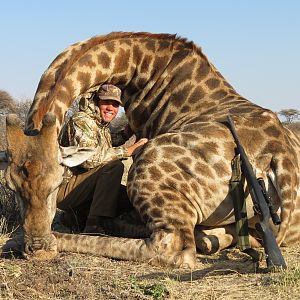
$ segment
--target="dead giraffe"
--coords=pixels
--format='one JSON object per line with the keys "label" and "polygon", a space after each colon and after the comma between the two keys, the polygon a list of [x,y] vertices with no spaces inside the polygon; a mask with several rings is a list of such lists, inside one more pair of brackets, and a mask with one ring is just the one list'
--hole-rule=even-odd
{"label": "dead giraffe", "polygon": [[[232,200],[229,193],[230,163],[234,155],[234,141],[224,121],[229,112],[235,121],[238,133],[257,175],[264,178],[267,187],[281,213],[282,223],[277,234],[278,243],[290,243],[299,241],[300,203],[299,155],[300,144],[299,139],[281,125],[275,114],[252,103],[239,95],[226,81],[195,44],[173,35],[142,33],[113,33],[108,35],[95,37],[69,47],[54,60],[42,77],[28,116],[24,135],[16,119],[12,117],[7,118],[7,131],[9,164],[6,174],[8,184],[15,191],[23,213],[25,237],[25,252],[39,258],[47,258],[55,255],[57,250],[91,253],[122,259],[148,261],[193,267],[196,253],[194,230],[196,225],[212,228],[234,224]],[[61,156],[57,142],[57,135],[62,125],[64,114],[77,96],[98,85],[108,83],[119,86],[123,91],[124,107],[130,124],[138,138],[146,137],[151,140],[137,156],[129,174],[128,191],[131,200],[152,233],[150,239],[126,239],[110,237],[95,237],[55,234],[56,238],[51,232],[51,224],[56,208],[56,192],[62,176]],[[224,240],[219,236],[220,248],[228,247],[233,241],[232,237]],[[50,116],[47,112],[52,112],[57,117]],[[21,146],[15,146],[18,140]]]}

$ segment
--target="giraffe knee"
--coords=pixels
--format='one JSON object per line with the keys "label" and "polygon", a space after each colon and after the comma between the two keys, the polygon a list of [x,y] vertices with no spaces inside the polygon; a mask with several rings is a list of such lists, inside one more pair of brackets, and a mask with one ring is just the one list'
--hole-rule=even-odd
{"label": "giraffe knee", "polygon": [[167,265],[180,268],[193,268],[195,264],[196,256],[196,249],[194,239],[189,242],[189,235],[186,231],[174,230],[170,232],[163,230],[159,230],[161,231],[153,233],[151,238],[152,240],[151,246],[156,256],[151,259],[150,263],[156,265]]}

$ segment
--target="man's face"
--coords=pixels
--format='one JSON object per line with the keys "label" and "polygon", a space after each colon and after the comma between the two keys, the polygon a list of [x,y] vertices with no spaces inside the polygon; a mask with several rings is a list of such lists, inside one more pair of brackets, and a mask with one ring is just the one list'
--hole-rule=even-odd
{"label": "man's face", "polygon": [[115,118],[119,110],[119,106],[120,106],[119,102],[118,102],[114,100],[104,100],[100,99],[97,103],[98,106],[100,111],[100,115],[101,117],[104,122],[109,123]]}

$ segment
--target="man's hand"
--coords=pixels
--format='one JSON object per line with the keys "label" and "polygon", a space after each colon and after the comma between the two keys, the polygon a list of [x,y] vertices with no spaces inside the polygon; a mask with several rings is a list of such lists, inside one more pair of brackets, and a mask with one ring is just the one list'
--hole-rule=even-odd
{"label": "man's hand", "polygon": [[142,146],[148,142],[148,139],[147,138],[143,138],[141,139],[129,147],[127,149],[128,155],[131,156],[135,154]]}

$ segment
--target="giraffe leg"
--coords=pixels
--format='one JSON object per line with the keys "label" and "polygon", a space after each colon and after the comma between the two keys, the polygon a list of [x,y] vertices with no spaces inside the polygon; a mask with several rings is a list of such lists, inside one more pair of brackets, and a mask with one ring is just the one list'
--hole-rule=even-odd
{"label": "giraffe leg", "polygon": [[168,265],[177,267],[182,268],[188,268],[193,269],[195,264],[196,256],[196,250],[194,237],[192,228],[187,227],[184,229],[179,229],[175,228],[171,229],[163,229],[153,233],[151,237],[151,246],[156,254],[150,262],[150,263],[156,265]]}
{"label": "giraffe leg", "polygon": [[[195,240],[196,246],[199,252],[205,254],[212,254],[220,251],[229,247],[235,246],[237,242],[237,237],[236,233],[235,224],[229,224],[221,227],[215,227],[211,228],[198,226],[195,227]],[[249,238],[250,246],[254,248],[258,248],[262,246],[258,240],[255,234],[256,233],[254,229],[249,228]]]}
{"label": "giraffe leg", "polygon": [[234,224],[230,224],[223,227],[213,228],[208,228],[204,229],[199,226],[195,226],[195,240],[196,246],[199,251],[204,254],[212,254],[227,248],[235,244],[236,242],[236,236],[235,231]]}

